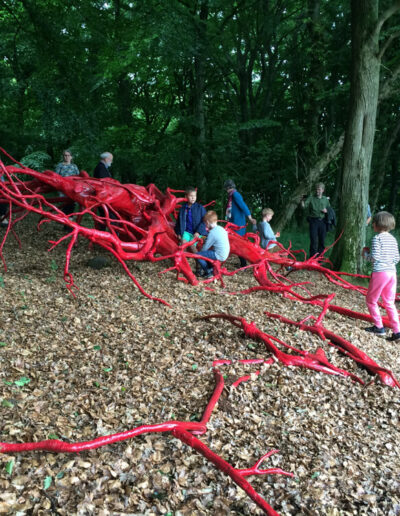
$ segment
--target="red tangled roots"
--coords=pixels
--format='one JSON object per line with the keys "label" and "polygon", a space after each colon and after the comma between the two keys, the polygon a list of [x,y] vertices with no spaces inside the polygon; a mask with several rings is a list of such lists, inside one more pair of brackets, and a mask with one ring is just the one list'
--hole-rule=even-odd
{"label": "red tangled roots", "polygon": [[[65,283],[71,294],[77,287],[69,270],[72,251],[79,236],[103,248],[115,256],[141,293],[151,299],[167,304],[164,300],[156,298],[145,292],[127,266],[129,260],[147,261],[172,260],[174,265],[162,272],[176,271],[177,279],[195,285],[199,283],[188,262],[197,255],[186,251],[193,241],[180,246],[174,231],[174,217],[183,199],[175,196],[176,191],[168,189],[164,195],[154,184],[146,187],[130,184],[123,184],[111,179],[92,179],[83,171],[80,176],[61,177],[51,171],[37,172],[19,164],[6,166],[0,160],[0,173],[5,181],[0,183],[0,200],[9,206],[9,223],[0,246],[0,255],[6,268],[3,256],[3,248],[10,232],[17,238],[14,227],[30,212],[42,216],[38,226],[50,221],[68,226],[72,232],[52,243],[51,249],[68,239],[64,272]],[[316,306],[322,309],[318,318],[311,316],[300,322],[292,321],[278,314],[266,313],[271,317],[309,332],[314,333],[381,380],[386,385],[399,388],[400,384],[390,370],[381,367],[350,342],[321,325],[327,310],[349,317],[370,321],[371,316],[331,304],[335,294],[311,296],[307,289],[307,283],[292,282],[285,270],[308,270],[321,273],[334,284],[346,289],[357,291],[364,296],[367,289],[352,284],[344,278],[347,274],[330,270],[322,265],[327,261],[323,256],[302,261],[296,258],[296,253],[279,245],[279,252],[271,253],[259,247],[259,236],[252,234],[242,237],[235,233],[236,226],[226,224],[232,254],[240,255],[248,261],[258,285],[230,295],[242,295],[261,290],[274,292],[294,301]],[[231,477],[267,515],[277,515],[275,511],[253,488],[246,477],[253,475],[279,474],[294,476],[278,468],[260,469],[262,462],[278,451],[272,450],[259,459],[253,467],[238,470],[213,452],[196,436],[206,433],[208,422],[224,388],[224,378],[218,367],[232,363],[228,360],[217,360],[213,364],[216,385],[200,422],[170,421],[138,427],[128,431],[94,439],[87,442],[71,443],[55,440],[27,443],[0,443],[0,452],[7,453],[40,450],[64,453],[76,453],[100,447],[147,433],[168,432],[200,453],[222,471]],[[314,354],[290,346],[281,340],[265,333],[241,317],[223,314],[212,314],[203,319],[225,319],[243,331],[247,337],[263,342],[271,358],[239,361],[248,364],[270,364],[276,360],[285,365],[306,368],[326,374],[347,377],[358,383],[364,383],[358,376],[332,364],[320,347]],[[204,283],[218,280],[224,285],[223,276],[232,276],[240,271],[229,272],[221,263],[210,260],[214,267],[214,278]],[[68,216],[57,206],[66,200],[72,200],[79,204],[79,211]],[[92,217],[95,228],[89,228],[80,224],[84,215]],[[43,195],[52,191],[62,192],[66,197],[49,198]],[[250,379],[250,376],[244,376],[233,382],[233,388]],[[22,180],[22,176],[29,176],[29,181]],[[314,324],[305,324],[313,318]],[[287,348],[290,353],[281,350]]]}

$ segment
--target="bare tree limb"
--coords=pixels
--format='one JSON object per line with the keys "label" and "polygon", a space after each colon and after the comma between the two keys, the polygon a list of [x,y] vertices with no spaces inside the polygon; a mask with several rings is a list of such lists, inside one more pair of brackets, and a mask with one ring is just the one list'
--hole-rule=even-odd
{"label": "bare tree limb", "polygon": [[390,7],[385,11],[382,14],[379,18],[376,26],[373,35],[379,37],[382,27],[387,20],[392,16],[399,10],[400,10],[400,0],[396,0],[391,7]]}
{"label": "bare tree limb", "polygon": [[400,31],[393,33],[385,42],[380,51],[378,55],[378,59],[381,60],[384,54],[394,40],[400,36]]}
{"label": "bare tree limb", "polygon": [[400,63],[392,72],[392,73],[391,77],[386,80],[382,85],[380,89],[380,92],[378,102],[380,102],[386,99],[392,95],[393,91],[396,91],[398,87],[396,83],[399,77],[400,73]]}
{"label": "bare tree limb", "polygon": [[332,160],[336,158],[340,153],[343,147],[344,139],[344,131],[335,143],[331,145],[329,149],[321,156],[315,165],[310,168],[308,177],[297,186],[289,198],[286,202],[286,209],[276,218],[275,225],[276,230],[280,231],[288,224],[300,202],[302,196],[308,192],[308,186],[314,183],[320,179],[321,175]]}

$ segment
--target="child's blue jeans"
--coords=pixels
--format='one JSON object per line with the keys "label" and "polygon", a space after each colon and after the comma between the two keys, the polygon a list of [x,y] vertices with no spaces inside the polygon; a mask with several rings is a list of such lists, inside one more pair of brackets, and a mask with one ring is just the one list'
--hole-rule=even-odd
{"label": "child's blue jeans", "polygon": [[[211,272],[213,271],[213,267],[211,263],[201,259],[198,259],[198,262],[202,268],[205,272]],[[199,251],[198,254],[207,258],[209,258],[213,260],[217,260],[216,255],[214,250],[207,250],[205,251]]]}

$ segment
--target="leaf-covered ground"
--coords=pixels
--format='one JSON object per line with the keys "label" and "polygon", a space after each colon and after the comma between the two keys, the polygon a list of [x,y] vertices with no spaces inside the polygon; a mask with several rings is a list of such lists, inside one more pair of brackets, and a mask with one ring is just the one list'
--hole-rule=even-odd
{"label": "leaf-covered ground", "polygon": [[[168,264],[132,263],[128,266],[147,291],[170,302],[172,309],[142,297],[116,261],[110,258],[110,266],[97,271],[88,266],[88,260],[103,253],[82,240],[73,252],[71,270],[80,289],[75,300],[65,288],[62,276],[66,243],[48,253],[48,240],[62,236],[62,229],[50,224],[37,234],[33,218],[25,220],[18,228],[22,249],[9,237],[4,252],[9,272],[0,276],[0,442],[21,442],[58,438],[72,443],[126,430],[147,423],[200,418],[214,387],[211,363],[216,358],[241,359],[270,357],[262,345],[244,337],[243,332],[225,321],[202,322],[198,316],[221,312],[241,316],[256,323],[259,328],[295,346],[312,351],[322,347],[333,364],[356,373],[369,384],[364,387],[347,379],[278,364],[263,367],[260,375],[234,389],[228,386],[240,376],[256,371],[256,366],[233,365],[223,367],[228,387],[213,413],[206,434],[200,438],[214,451],[238,468],[248,468],[270,449],[280,449],[264,466],[276,466],[295,474],[294,479],[280,476],[251,477],[252,486],[282,515],[400,515],[400,391],[385,386],[317,337],[266,317],[264,311],[276,312],[299,321],[309,314],[318,315],[320,309],[283,299],[280,295],[262,292],[242,296],[225,293],[256,285],[250,270],[226,279],[226,290],[215,284],[215,292],[177,282],[174,273],[157,275]],[[168,434],[152,434],[77,455],[38,452],[12,455],[0,454],[0,514],[121,515],[188,515],[261,514],[260,510],[233,482],[197,453]],[[362,331],[367,324],[328,312],[324,324],[366,352],[381,365],[390,368],[400,379],[400,345],[383,341]],[[294,272],[292,279],[312,281],[311,293],[337,292],[335,304],[366,312],[364,300],[360,295],[338,289],[315,273]],[[237,260],[233,258],[227,267],[234,268]]]}

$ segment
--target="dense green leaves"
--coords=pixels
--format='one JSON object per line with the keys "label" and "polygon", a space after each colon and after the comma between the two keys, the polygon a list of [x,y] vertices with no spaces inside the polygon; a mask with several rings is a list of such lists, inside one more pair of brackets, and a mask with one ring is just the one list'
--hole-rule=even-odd
{"label": "dense green leaves", "polygon": [[[0,45],[2,58],[0,62],[0,114],[3,121],[0,131],[1,144],[17,158],[50,155],[48,166],[54,167],[66,146],[71,149],[79,167],[91,172],[101,151],[110,150],[115,154],[114,173],[121,180],[182,188],[189,183],[197,185],[202,200],[215,198],[222,207],[221,184],[228,175],[234,177],[247,199],[254,200],[256,209],[267,204],[278,211],[285,208],[288,197],[299,182],[308,182],[309,170],[344,130],[348,109],[350,60],[350,8],[347,2],[335,0],[280,1],[176,0],[130,2],[125,0],[105,2],[74,0],[70,2],[21,0],[5,0],[0,6]],[[323,172],[328,192],[333,194],[338,168],[334,159]],[[394,46],[388,55],[392,69],[398,59]],[[386,26],[386,35],[395,34],[396,25]],[[385,202],[389,193],[382,187],[380,191]],[[393,112],[382,111],[382,117],[393,117]]]}

